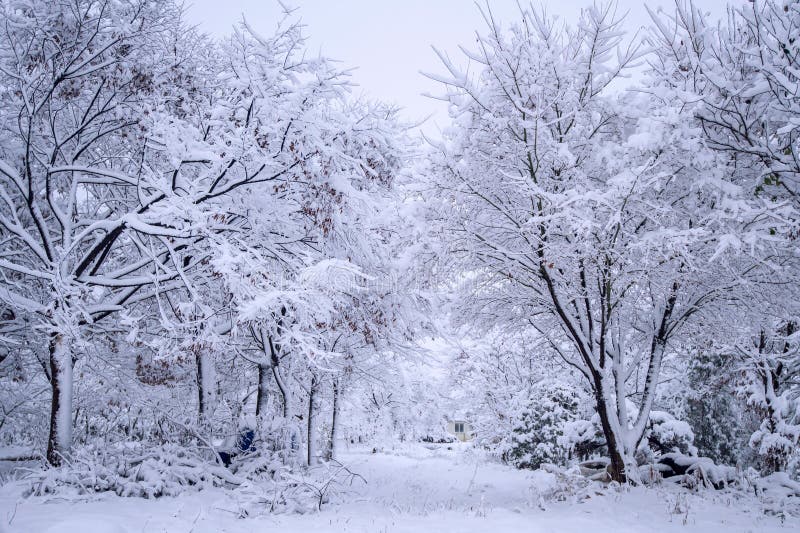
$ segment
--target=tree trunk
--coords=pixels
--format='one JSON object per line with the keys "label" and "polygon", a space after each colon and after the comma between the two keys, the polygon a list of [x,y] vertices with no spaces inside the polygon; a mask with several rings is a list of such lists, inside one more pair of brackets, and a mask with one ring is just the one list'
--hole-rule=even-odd
{"label": "tree trunk", "polygon": [[198,393],[198,418],[201,425],[207,423],[214,408],[215,384],[214,362],[209,353],[202,347],[198,347],[195,352],[196,358],[197,374],[196,378]]}
{"label": "tree trunk", "polygon": [[[288,420],[290,409],[289,402],[290,400],[286,386],[279,372],[280,360],[278,355],[282,348],[274,343],[272,337],[263,332],[262,333],[262,339],[267,339],[270,350],[268,354],[270,358],[272,372],[277,386],[281,395],[283,403],[283,418]],[[263,347],[266,355],[266,343]]]}
{"label": "tree trunk", "polygon": [[316,464],[317,458],[316,442],[314,437],[315,415],[315,399],[317,383],[316,375],[312,375],[309,391],[308,413],[307,422],[307,465],[312,466]]}
{"label": "tree trunk", "polygon": [[[270,365],[260,365],[259,370],[259,386],[265,385],[263,391],[267,391],[266,385],[267,379],[266,374],[269,367],[273,376],[281,398],[282,404],[282,417],[286,426],[284,448],[293,452],[299,448],[299,443],[301,440],[299,430],[295,423],[292,413],[291,396],[286,384],[283,379],[279,370],[280,362],[278,355],[282,348],[274,343],[272,338],[267,333],[262,331],[261,337],[265,354],[270,357]],[[259,397],[261,397],[262,391],[260,387],[259,392]],[[267,355],[267,344],[269,347],[269,352]]]}
{"label": "tree trunk", "polygon": [[72,400],[73,378],[73,363],[67,340],[61,334],[52,334],[50,339],[49,346],[51,385],[52,392],[50,426],[46,456],[49,463],[54,466],[61,466],[64,457],[70,452],[72,437]]}
{"label": "tree trunk", "polygon": [[291,411],[291,402],[289,394],[285,384],[276,366],[272,366],[272,371],[277,385],[281,395],[282,402],[282,415],[284,419],[289,419]]}
{"label": "tree trunk", "polygon": [[605,438],[611,463],[609,469],[609,473],[612,480],[624,484],[627,480],[624,453],[621,449],[621,443],[618,442],[617,436],[612,427],[608,406],[605,400],[602,386],[595,384],[595,392],[596,406]]}
{"label": "tree trunk", "polygon": [[268,382],[270,378],[271,370],[270,366],[259,364],[258,367],[258,383],[255,414],[257,418],[267,411],[266,410],[269,396],[269,386]]}
{"label": "tree trunk", "polygon": [[328,461],[334,459],[336,455],[336,441],[338,424],[337,423],[338,419],[340,387],[339,379],[334,378],[332,382],[332,415],[330,435],[328,445],[325,456]]}

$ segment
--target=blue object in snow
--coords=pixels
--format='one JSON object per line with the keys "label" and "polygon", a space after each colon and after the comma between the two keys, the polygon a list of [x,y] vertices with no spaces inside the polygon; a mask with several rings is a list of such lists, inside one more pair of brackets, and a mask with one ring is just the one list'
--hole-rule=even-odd
{"label": "blue object in snow", "polygon": [[254,430],[247,428],[241,431],[237,440],[237,450],[239,453],[255,451],[254,440],[255,435]]}
{"label": "blue object in snow", "polygon": [[256,449],[254,444],[255,436],[254,430],[245,427],[238,435],[235,447],[233,450],[218,452],[221,460],[226,467],[230,466],[233,458],[241,453],[254,452]]}

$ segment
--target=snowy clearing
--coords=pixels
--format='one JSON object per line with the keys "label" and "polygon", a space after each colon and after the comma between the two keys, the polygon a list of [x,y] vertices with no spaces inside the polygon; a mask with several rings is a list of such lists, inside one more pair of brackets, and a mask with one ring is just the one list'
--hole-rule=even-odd
{"label": "snowy clearing", "polygon": [[696,493],[668,484],[657,487],[616,490],[597,485],[586,495],[577,495],[560,502],[543,502],[541,494],[549,489],[552,475],[539,471],[523,471],[481,459],[471,446],[416,446],[373,454],[368,450],[351,451],[341,454],[346,463],[367,481],[355,483],[351,492],[337,498],[348,503],[327,503],[320,513],[237,518],[236,493],[217,489],[152,500],[105,495],[80,501],[68,501],[61,497],[19,499],[20,485],[6,485],[0,493],[0,530],[4,533],[46,532],[51,533],[215,532],[303,531],[370,532],[411,532],[434,531],[473,532],[494,531],[565,532],[590,530],[596,533],[668,531],[695,532],[750,532],[797,531],[800,521],[764,515],[755,499],[733,491],[703,491]]}

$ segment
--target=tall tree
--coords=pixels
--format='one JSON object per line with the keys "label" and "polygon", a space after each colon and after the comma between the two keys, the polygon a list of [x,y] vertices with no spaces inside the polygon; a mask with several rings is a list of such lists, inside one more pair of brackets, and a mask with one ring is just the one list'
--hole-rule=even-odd
{"label": "tall tree", "polygon": [[455,125],[439,145],[433,171],[441,201],[432,203],[434,216],[451,240],[447,251],[460,265],[455,271],[464,289],[460,317],[476,327],[500,325],[537,330],[561,359],[581,373],[591,388],[610,453],[612,479],[636,481],[635,451],[642,440],[656,394],[665,353],[686,330],[685,326],[735,285],[722,259],[730,229],[726,213],[714,208],[721,204],[739,205],[734,191],[727,187],[715,160],[672,100],[657,94],[615,96],[609,87],[639,55],[635,44],[624,47],[620,21],[610,4],[584,10],[577,26],[571,29],[530,11],[522,11],[520,22],[503,31],[487,13],[488,35],[478,37],[478,51],[465,53],[482,70],[471,77],[440,55],[449,75],[434,77],[445,84]]}
{"label": "tall tree", "polygon": [[143,164],[143,156],[152,148],[152,122],[144,117],[167,107],[180,108],[179,98],[195,88],[197,80],[186,70],[185,42],[180,36],[183,29],[179,10],[172,4],[98,2],[77,0],[53,2],[8,2],[3,4],[3,36],[0,54],[4,76],[0,117],[3,140],[0,150],[0,229],[4,243],[0,265],[3,277],[2,301],[20,315],[32,316],[33,326],[43,332],[49,354],[48,375],[52,388],[51,428],[48,443],[48,461],[57,465],[71,444],[72,367],[77,354],[73,343],[85,333],[86,327],[119,309],[121,305],[149,296],[155,283],[170,283],[176,276],[171,264],[173,247],[166,242],[180,232],[146,217],[166,195],[148,182],[161,181],[157,168]]}
{"label": "tall tree", "polygon": [[[0,56],[9,83],[3,86],[0,116],[4,141],[0,151],[0,226],[4,243],[0,266],[5,280],[0,296],[16,313],[30,315],[49,338],[52,411],[47,460],[58,465],[71,444],[73,360],[79,355],[74,346],[104,319],[142,302],[152,301],[162,320],[188,321],[199,338],[230,329],[205,311],[215,307],[204,300],[220,272],[209,266],[237,241],[234,236],[252,230],[252,207],[271,214],[261,235],[268,239],[260,245],[280,259],[285,241],[299,236],[283,222],[303,218],[281,216],[294,213],[314,219],[323,230],[339,193],[326,182],[347,160],[346,145],[358,124],[341,125],[334,117],[346,89],[342,73],[326,60],[305,58],[298,24],[280,24],[274,35],[266,38],[245,27],[233,37],[224,55],[183,26],[180,10],[172,3],[65,0],[4,3],[4,35]],[[181,290],[177,307],[162,295]],[[198,344],[200,362],[206,351]]]}
{"label": "tall tree", "polygon": [[796,240],[798,235],[800,170],[800,128],[796,117],[800,109],[797,74],[800,60],[800,3],[793,1],[758,0],[737,8],[729,8],[727,19],[716,25],[690,2],[677,1],[672,12],[651,13],[654,26],[650,39],[655,51],[651,61],[652,75],[661,91],[672,92],[692,113],[688,116],[702,133],[703,140],[729,167],[728,179],[749,198],[750,209],[739,214],[745,238],[730,240],[730,245],[756,254],[766,274],[759,285],[743,301],[759,303],[741,308],[746,326],[730,348],[742,358],[748,400],[763,416],[762,424],[750,441],[763,457],[767,471],[784,469],[799,436],[792,422],[793,368],[800,366],[794,345],[798,311]]}

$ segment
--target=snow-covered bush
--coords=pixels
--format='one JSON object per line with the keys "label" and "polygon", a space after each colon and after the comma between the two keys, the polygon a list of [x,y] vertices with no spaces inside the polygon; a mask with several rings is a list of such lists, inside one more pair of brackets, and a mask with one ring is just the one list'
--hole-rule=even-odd
{"label": "snow-covered bush", "polygon": [[556,382],[544,382],[534,388],[527,408],[522,414],[520,423],[513,431],[510,448],[507,454],[508,461],[519,468],[538,469],[543,463],[566,464],[570,450],[563,441],[566,426],[578,418],[579,396],[575,388]]}
{"label": "snow-covered bush", "polygon": [[798,454],[797,444],[800,439],[800,425],[787,423],[784,419],[776,421],[768,418],[763,421],[758,430],[755,431],[751,437],[749,444],[758,454],[761,458],[765,473],[781,472],[788,468],[796,458]]}
{"label": "snow-covered bush", "polygon": [[579,460],[586,460],[593,457],[604,456],[607,452],[605,441],[600,425],[599,417],[595,416],[590,420],[579,419],[568,422],[564,425],[564,433],[560,438],[560,442],[562,446],[570,451],[572,458]]}
{"label": "snow-covered bush", "polygon": [[672,415],[664,411],[651,411],[650,416],[650,424],[649,431],[646,432],[646,439],[648,444],[652,451],[662,454],[674,452],[679,452],[686,454],[696,455],[696,449],[693,444],[694,440],[694,434],[689,424],[684,421],[678,420]]}
{"label": "snow-covered bush", "polygon": [[757,335],[752,336],[739,349],[742,367],[739,393],[761,422],[750,437],[749,444],[756,454],[755,466],[765,475],[791,470],[800,458],[798,443],[800,439],[800,391],[796,383],[796,359],[798,351],[798,341],[797,327],[793,319],[770,327],[762,327]]}
{"label": "snow-covered bush", "polygon": [[226,487],[232,491],[232,497],[238,502],[240,517],[272,512],[311,512],[317,510],[337,494],[347,491],[349,486],[363,480],[345,466],[335,461],[309,468],[300,465],[290,466],[282,455],[263,451],[236,458],[235,468],[229,469],[217,461],[214,453],[209,448],[182,446],[168,444],[147,448],[138,443],[129,442],[106,447],[86,446],[77,448],[70,461],[59,467],[31,470],[27,479],[29,497],[56,494],[65,496],[112,492],[122,497],[160,498],[213,487]]}
{"label": "snow-covered bush", "polygon": [[147,448],[137,443],[118,443],[110,446],[86,446],[77,448],[69,462],[60,467],[49,468],[31,473],[29,494],[37,496],[48,494],[84,494],[106,492],[113,492],[120,496],[152,498],[177,495],[187,490],[204,488],[232,483],[238,484],[242,481],[220,465],[209,460],[208,453],[200,449],[173,444],[168,444]]}

